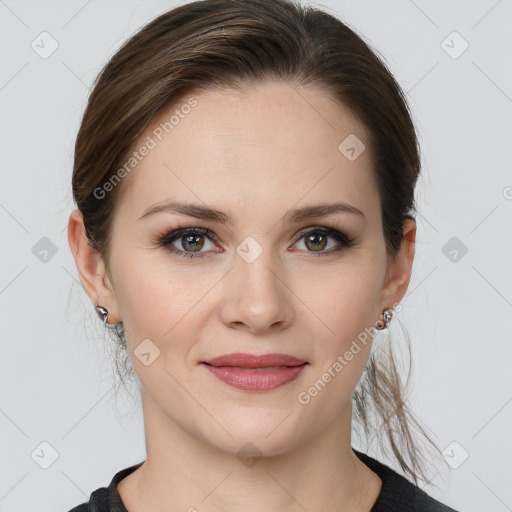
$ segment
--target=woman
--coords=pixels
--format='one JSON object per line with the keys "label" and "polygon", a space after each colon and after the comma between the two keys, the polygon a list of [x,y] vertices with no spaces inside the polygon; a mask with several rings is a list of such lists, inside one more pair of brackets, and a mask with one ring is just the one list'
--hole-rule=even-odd
{"label": "woman", "polygon": [[[146,460],[117,473],[108,488],[100,488],[73,512],[202,510],[215,511],[353,511],[452,510],[418,488],[418,478],[427,479],[426,456],[414,439],[413,427],[434,447],[406,406],[402,385],[391,355],[377,357],[375,332],[388,327],[409,285],[416,236],[414,190],[420,169],[419,151],[412,119],[399,85],[368,45],[342,22],[324,12],[284,0],[207,0],[185,4],[156,18],[126,42],[103,69],[90,96],[76,142],[72,191],[78,208],[69,217],[68,237],[82,284],[103,323],[114,331],[140,382],[147,451]],[[353,414],[368,434],[384,432],[396,459],[414,483],[377,460],[350,447]]]}

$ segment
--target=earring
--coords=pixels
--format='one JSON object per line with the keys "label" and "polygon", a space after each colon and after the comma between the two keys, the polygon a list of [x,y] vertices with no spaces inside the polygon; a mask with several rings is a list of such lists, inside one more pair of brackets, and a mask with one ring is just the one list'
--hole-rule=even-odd
{"label": "earring", "polygon": [[378,327],[378,325],[382,325],[382,321],[378,320],[375,325],[377,330],[383,330],[387,328],[390,322],[394,316],[394,309],[392,308],[385,308],[383,311],[382,315],[384,322],[384,327]]}
{"label": "earring", "polygon": [[105,308],[101,306],[96,303],[95,305],[95,309],[99,317],[103,322],[104,326],[107,322],[108,314],[108,310]]}
{"label": "earring", "polygon": [[[127,343],[124,331],[124,327],[122,321],[113,325],[117,336],[116,342],[121,346],[126,347]],[[108,310],[97,303],[95,305],[95,309],[99,317],[103,321],[104,327],[107,323],[108,314]]]}

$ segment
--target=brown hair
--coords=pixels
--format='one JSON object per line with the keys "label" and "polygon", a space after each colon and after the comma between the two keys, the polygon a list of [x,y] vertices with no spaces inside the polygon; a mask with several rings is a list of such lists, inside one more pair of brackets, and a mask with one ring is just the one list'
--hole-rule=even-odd
{"label": "brown hair", "polygon": [[[342,21],[319,9],[289,0],[201,0],[182,5],[155,18],[124,43],[104,67],[94,83],[76,140],[72,185],[74,199],[83,216],[88,242],[103,256],[108,272],[111,225],[124,183],[110,188],[106,197],[98,197],[98,188],[112,179],[152,120],[164,109],[191,93],[208,87],[241,88],[263,82],[268,79],[279,79],[293,86],[311,86],[321,88],[350,110],[367,127],[375,179],[381,200],[384,238],[388,255],[392,257],[399,252],[403,236],[403,221],[415,214],[414,189],[420,170],[419,146],[410,113],[402,90],[386,66],[366,42]],[[377,359],[371,354],[364,376],[353,394],[355,419],[362,422],[367,440],[372,432],[379,438],[385,433],[395,456],[403,470],[411,475],[417,484],[418,476],[427,481],[425,466],[428,460],[415,444],[412,428],[416,429],[439,452],[405,403],[406,386],[401,383],[390,346],[388,357]],[[125,370],[132,376],[133,370],[125,353]],[[381,423],[373,423],[372,409]]]}

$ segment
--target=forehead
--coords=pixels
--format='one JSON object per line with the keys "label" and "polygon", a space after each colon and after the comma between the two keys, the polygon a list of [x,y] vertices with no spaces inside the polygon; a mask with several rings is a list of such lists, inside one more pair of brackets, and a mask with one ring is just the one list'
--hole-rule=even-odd
{"label": "forehead", "polygon": [[[148,148],[123,183],[123,203],[130,204],[131,215],[138,215],[149,206],[163,200],[176,199],[203,202],[221,209],[245,210],[254,217],[264,203],[274,215],[279,207],[285,211],[297,204],[343,200],[363,210],[374,209],[379,202],[373,176],[367,129],[346,108],[325,91],[314,87],[296,87],[280,82],[269,82],[239,90],[229,89],[202,90],[186,95],[158,115],[134,146],[135,151],[143,146]],[[359,156],[346,152],[348,146],[354,146]]]}

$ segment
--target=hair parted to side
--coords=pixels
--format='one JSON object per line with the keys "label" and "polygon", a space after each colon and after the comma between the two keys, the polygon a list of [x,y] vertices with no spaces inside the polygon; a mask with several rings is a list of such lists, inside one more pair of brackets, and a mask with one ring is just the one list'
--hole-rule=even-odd
{"label": "hair parted to side", "polygon": [[[317,8],[291,0],[199,0],[178,7],[155,18],[124,43],[99,73],[88,101],[76,140],[72,181],[73,198],[83,215],[88,243],[101,254],[108,272],[112,222],[125,182],[113,187],[102,198],[96,191],[110,180],[119,170],[150,123],[162,110],[205,88],[242,88],[278,78],[294,87],[316,87],[324,90],[352,112],[366,126],[370,138],[367,146],[372,157],[373,171],[381,202],[384,237],[388,256],[393,257],[399,252],[403,236],[403,220],[415,217],[414,189],[420,170],[419,144],[404,93],[383,62],[364,40],[339,19]],[[372,435],[389,443],[402,469],[415,480],[428,480],[426,452],[419,449],[413,430],[417,430],[430,447],[440,453],[405,403],[406,386],[401,382],[390,345],[387,357],[378,358],[372,353],[362,379],[353,394],[354,416],[363,426],[367,439]],[[134,374],[127,351],[117,346],[116,369],[122,382],[123,373],[131,378]],[[119,356],[125,357],[122,372],[119,363]]]}

